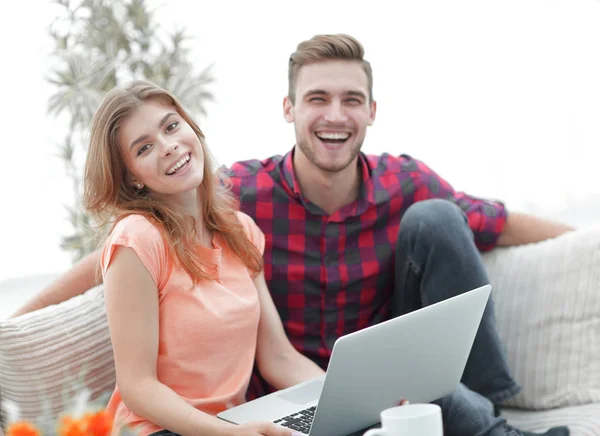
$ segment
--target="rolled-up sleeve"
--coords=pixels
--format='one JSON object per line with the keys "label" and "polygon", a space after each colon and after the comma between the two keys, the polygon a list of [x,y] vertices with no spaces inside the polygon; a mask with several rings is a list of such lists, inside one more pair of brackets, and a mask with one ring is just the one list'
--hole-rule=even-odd
{"label": "rolled-up sleeve", "polygon": [[414,163],[418,169],[413,174],[417,186],[418,196],[420,200],[432,198],[443,198],[453,202],[466,214],[469,226],[473,232],[476,245],[480,251],[488,251],[496,246],[498,239],[504,228],[508,213],[503,203],[496,200],[488,200],[469,195],[463,192],[456,192],[449,183],[422,162],[415,160]]}
{"label": "rolled-up sleeve", "polygon": [[496,246],[498,239],[504,228],[507,216],[507,212],[504,204],[498,201],[485,200],[470,196],[462,192],[454,193],[454,200],[459,207],[464,211],[467,216],[469,225],[474,234],[477,247],[482,251],[486,251],[490,250]]}

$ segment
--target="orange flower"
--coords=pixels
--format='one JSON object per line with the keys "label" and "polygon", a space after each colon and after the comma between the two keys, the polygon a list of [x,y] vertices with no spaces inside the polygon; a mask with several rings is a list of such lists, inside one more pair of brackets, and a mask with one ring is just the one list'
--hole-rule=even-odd
{"label": "orange flower", "polygon": [[64,416],[66,417],[61,418],[61,423],[58,429],[58,436],[87,436],[85,424],[83,420],[75,419],[68,416]]}
{"label": "orange flower", "polygon": [[6,436],[40,436],[40,433],[38,429],[30,423],[22,421],[18,421],[10,425],[7,429]]}
{"label": "orange flower", "polygon": [[112,427],[112,420],[109,414],[103,411],[99,411],[93,414],[86,414],[83,419],[86,425],[88,435],[93,436],[107,436],[111,433]]}

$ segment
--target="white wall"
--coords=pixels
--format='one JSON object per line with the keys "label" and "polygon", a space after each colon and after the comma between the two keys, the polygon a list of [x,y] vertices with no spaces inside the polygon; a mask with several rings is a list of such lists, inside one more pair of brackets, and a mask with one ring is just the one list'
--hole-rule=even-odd
{"label": "white wall", "polygon": [[[600,140],[600,2],[595,0],[466,0],[370,1],[306,0],[301,2],[233,1],[191,2],[181,0],[151,1],[163,25],[168,29],[183,25],[194,38],[193,52],[199,67],[214,63],[216,104],[210,106],[209,116],[200,122],[220,163],[286,152],[293,144],[293,129],[282,120],[281,102],[286,90],[287,59],[297,43],[317,33],[347,32],[361,39],[374,69],[378,115],[363,149],[371,153],[408,153],[423,160],[460,190],[504,200],[510,208],[541,213],[580,225],[600,218],[600,192],[596,183],[598,147]],[[44,80],[48,68],[46,27],[56,9],[43,0],[4,4],[0,20],[2,106],[2,149],[0,236],[0,279],[67,269],[70,258],[57,247],[61,236],[69,231],[63,208],[71,193],[60,161],[53,156],[65,126],[45,115],[46,101],[52,89]]]}

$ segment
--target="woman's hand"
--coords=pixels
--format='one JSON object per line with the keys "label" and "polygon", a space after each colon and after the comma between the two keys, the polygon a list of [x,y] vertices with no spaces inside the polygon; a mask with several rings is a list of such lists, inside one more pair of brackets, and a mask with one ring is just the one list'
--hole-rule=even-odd
{"label": "woman's hand", "polygon": [[233,429],[231,434],[237,436],[303,436],[303,434],[286,428],[269,422],[252,422],[237,426]]}

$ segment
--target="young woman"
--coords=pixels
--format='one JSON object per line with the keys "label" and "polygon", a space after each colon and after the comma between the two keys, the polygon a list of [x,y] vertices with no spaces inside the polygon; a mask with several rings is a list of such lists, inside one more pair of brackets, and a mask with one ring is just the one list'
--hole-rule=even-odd
{"label": "young woman", "polygon": [[243,402],[255,360],[262,375],[274,388],[281,389],[324,374],[319,367],[296,351],[287,338],[264,280],[262,256],[265,241],[262,233],[249,217],[235,210],[235,201],[216,176],[202,133],[173,95],[151,83],[138,81],[108,93],[94,117],[85,171],[84,204],[100,223],[114,222],[104,246],[101,261],[108,321],[114,351],[117,385],[108,407],[115,417],[115,435],[125,424],[143,435],[152,434],[270,436],[291,435],[291,430],[269,423],[255,423],[237,426],[218,420],[214,415],[220,411]]}

